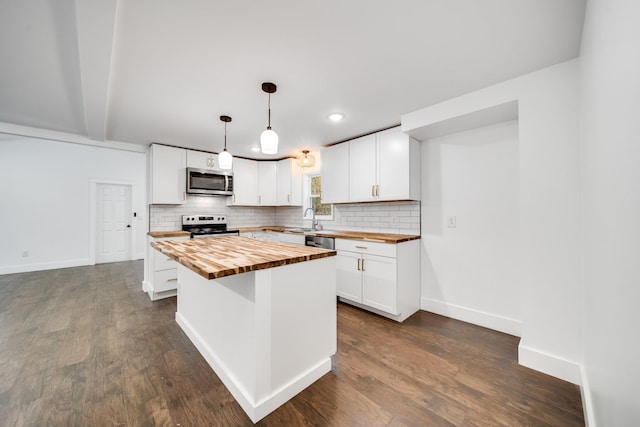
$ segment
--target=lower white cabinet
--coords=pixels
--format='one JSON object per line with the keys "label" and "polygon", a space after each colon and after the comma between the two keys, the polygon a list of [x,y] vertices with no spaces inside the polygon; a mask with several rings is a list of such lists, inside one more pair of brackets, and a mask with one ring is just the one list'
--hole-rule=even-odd
{"label": "lower white cabinet", "polygon": [[343,301],[374,312],[397,321],[403,321],[418,310],[420,305],[420,250],[419,239],[395,244],[343,239],[335,239],[335,247],[337,251],[336,274],[337,296]]}
{"label": "lower white cabinet", "polygon": [[301,245],[305,245],[305,238],[304,234],[283,233],[279,232],[271,232],[274,236],[272,240],[274,241],[286,243],[291,243]]}
{"label": "lower white cabinet", "polygon": [[155,300],[177,295],[177,263],[173,260],[155,249],[151,246],[151,242],[157,241],[176,240],[188,239],[188,236],[169,237],[155,238],[151,236],[147,236],[147,248],[145,253],[143,291],[147,292],[151,300]]}
{"label": "lower white cabinet", "polygon": [[253,231],[249,232],[244,232],[240,233],[240,236],[257,239],[278,242],[291,243],[295,244],[304,245],[305,243],[305,236],[302,234],[285,233],[274,231]]}

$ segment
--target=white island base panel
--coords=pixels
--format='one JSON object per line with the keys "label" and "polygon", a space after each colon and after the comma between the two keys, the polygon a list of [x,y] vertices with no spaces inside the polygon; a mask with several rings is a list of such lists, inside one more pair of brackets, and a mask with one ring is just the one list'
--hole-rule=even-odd
{"label": "white island base panel", "polygon": [[176,320],[249,417],[255,423],[289,400],[332,369],[332,356],[336,354],[337,336],[335,256],[208,280],[182,265],[178,267],[178,291]]}

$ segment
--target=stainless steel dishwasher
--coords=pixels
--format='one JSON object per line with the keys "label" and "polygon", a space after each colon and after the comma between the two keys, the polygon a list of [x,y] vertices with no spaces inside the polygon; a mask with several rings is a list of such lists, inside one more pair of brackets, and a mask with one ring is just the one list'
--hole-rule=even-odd
{"label": "stainless steel dishwasher", "polygon": [[331,250],[335,249],[335,242],[333,237],[327,237],[311,235],[305,235],[305,245],[308,246],[316,247],[320,248],[331,249]]}

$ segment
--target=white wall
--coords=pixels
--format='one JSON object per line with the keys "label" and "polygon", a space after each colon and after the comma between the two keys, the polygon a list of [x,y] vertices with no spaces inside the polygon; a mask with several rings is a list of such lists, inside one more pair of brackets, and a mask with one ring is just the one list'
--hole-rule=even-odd
{"label": "white wall", "polygon": [[[580,365],[582,358],[582,290],[580,282],[579,258],[580,230],[578,152],[578,60],[572,60],[402,116],[402,130],[408,133],[420,132],[437,121],[465,115],[482,109],[515,101],[518,105],[519,165],[519,238],[520,244],[518,269],[521,292],[521,341],[519,349],[519,362],[527,366],[576,383],[580,383]],[[428,256],[422,263],[422,270],[431,269]],[[474,283],[468,283],[470,290]]]}
{"label": "white wall", "polygon": [[[421,307],[426,310],[468,321],[515,335],[520,335],[521,301],[518,263],[519,192],[518,123],[514,121],[429,140],[422,143],[422,260],[422,296]],[[449,227],[448,220],[453,215],[456,220],[455,228]]]}
{"label": "white wall", "polygon": [[[126,183],[133,184],[132,207],[139,217],[132,222],[133,234],[133,256],[141,259],[144,255],[144,245],[147,228],[146,187],[146,154],[32,138],[16,137],[0,141],[0,198],[2,205],[0,212],[0,274],[84,265],[90,264],[90,186],[91,180]],[[29,257],[23,257],[23,251],[29,251]]]}
{"label": "white wall", "polygon": [[583,209],[585,213],[583,254],[585,357],[586,375],[591,393],[585,400],[592,400],[597,426],[640,426],[640,407],[637,396],[640,366],[640,250],[640,2],[619,0],[588,0],[581,52],[581,104]]}

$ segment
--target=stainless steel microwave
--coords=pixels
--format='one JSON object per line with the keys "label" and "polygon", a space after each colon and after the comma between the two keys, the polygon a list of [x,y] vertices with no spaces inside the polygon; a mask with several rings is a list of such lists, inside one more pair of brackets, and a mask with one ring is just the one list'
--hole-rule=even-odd
{"label": "stainless steel microwave", "polygon": [[209,169],[187,168],[187,193],[198,195],[233,195],[233,172],[229,170],[215,169]]}

